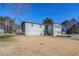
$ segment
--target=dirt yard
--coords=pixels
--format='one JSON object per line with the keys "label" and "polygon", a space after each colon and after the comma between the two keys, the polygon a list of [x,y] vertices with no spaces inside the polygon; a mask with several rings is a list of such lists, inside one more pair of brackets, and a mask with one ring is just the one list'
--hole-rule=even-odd
{"label": "dirt yard", "polygon": [[0,55],[2,56],[6,55],[7,56],[76,56],[74,55],[78,56],[77,55],[79,56],[79,41],[77,40],[73,40],[70,38],[55,37],[47,36],[28,36],[16,35],[14,38],[15,40],[11,42],[0,42]]}

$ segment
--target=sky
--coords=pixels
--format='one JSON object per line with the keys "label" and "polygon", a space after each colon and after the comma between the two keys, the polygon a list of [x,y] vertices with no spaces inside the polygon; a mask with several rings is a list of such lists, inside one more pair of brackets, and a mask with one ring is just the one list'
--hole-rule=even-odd
{"label": "sky", "polygon": [[13,18],[16,22],[16,24],[19,24],[23,21],[29,22],[42,23],[44,19],[48,17],[52,19],[54,22],[55,23],[60,23],[66,20],[70,20],[72,18],[76,18],[74,19],[79,20],[79,4],[77,3],[30,3],[26,4],[28,3],[24,4],[16,4],[7,3],[3,4],[0,4],[0,16],[9,16]]}

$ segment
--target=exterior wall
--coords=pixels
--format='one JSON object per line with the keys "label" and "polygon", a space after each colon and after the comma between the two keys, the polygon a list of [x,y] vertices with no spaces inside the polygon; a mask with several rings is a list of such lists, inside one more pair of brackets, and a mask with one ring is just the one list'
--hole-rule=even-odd
{"label": "exterior wall", "polygon": [[50,35],[53,35],[53,25],[52,24],[48,26],[48,31]]}
{"label": "exterior wall", "polygon": [[4,34],[4,30],[2,29],[0,29],[0,34]]}
{"label": "exterior wall", "polygon": [[45,28],[44,31],[44,35],[53,35],[53,24],[44,24]]}
{"label": "exterior wall", "polygon": [[44,25],[34,24],[29,23],[25,23],[25,35],[44,35],[44,28],[45,26]]}
{"label": "exterior wall", "polygon": [[59,24],[53,24],[53,36],[61,35],[62,33],[62,26]]}
{"label": "exterior wall", "polygon": [[[45,25],[34,24],[30,23],[25,23],[25,29],[24,34],[26,35],[30,35],[28,36],[33,35],[44,35],[45,31]],[[55,36],[63,34],[62,33],[62,26],[59,24],[55,24],[48,26],[48,31],[50,34],[51,35]]]}

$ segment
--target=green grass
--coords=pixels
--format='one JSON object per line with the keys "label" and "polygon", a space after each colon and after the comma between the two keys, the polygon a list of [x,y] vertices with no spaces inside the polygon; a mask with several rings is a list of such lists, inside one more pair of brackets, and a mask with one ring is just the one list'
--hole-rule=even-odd
{"label": "green grass", "polygon": [[0,41],[12,41],[14,36],[12,35],[4,35],[0,36]]}

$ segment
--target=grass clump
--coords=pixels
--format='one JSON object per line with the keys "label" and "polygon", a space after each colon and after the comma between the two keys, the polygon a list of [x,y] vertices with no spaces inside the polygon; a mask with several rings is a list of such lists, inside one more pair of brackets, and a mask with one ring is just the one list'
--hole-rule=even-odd
{"label": "grass clump", "polygon": [[13,39],[13,35],[4,35],[0,36],[0,41],[12,41]]}

